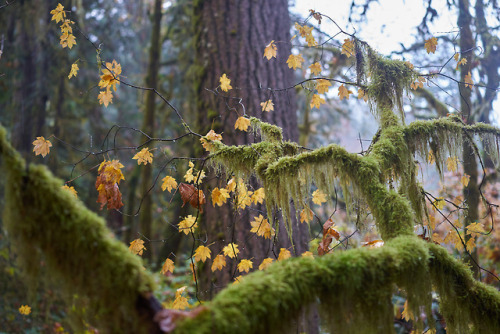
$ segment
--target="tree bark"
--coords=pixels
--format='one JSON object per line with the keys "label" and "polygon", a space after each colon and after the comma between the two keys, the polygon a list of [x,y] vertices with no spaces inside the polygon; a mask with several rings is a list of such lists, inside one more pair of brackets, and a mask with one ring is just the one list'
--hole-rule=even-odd
{"label": "tree bark", "polygon": [[[286,60],[290,54],[288,4],[286,0],[274,1],[246,1],[212,0],[210,1],[195,1],[194,12],[196,59],[196,78],[194,82],[198,115],[199,133],[206,134],[211,128],[218,133],[223,133],[223,142],[228,145],[239,145],[248,144],[260,140],[254,136],[234,129],[234,124],[238,117],[244,115],[255,116],[282,128],[285,140],[298,140],[298,131],[294,89],[270,95],[266,87],[281,88],[290,85],[293,79],[293,71],[286,66]],[[241,251],[237,260],[229,262],[225,270],[212,273],[209,264],[200,269],[200,297],[211,298],[237,275],[236,266],[240,259],[252,259],[255,271],[263,259],[267,257],[275,258],[281,248],[288,248],[293,254],[299,255],[307,249],[308,239],[308,225],[294,222],[293,248],[282,225],[277,241],[270,241],[250,234],[250,220],[262,213],[263,207],[258,208],[259,212],[247,210],[237,212],[227,204],[216,210],[210,200],[202,219],[202,227],[207,231],[209,243],[213,242],[212,253],[217,254],[230,242],[238,243]],[[278,57],[270,60],[263,58],[263,50],[273,39],[278,43]],[[224,73],[230,78],[233,89],[226,93],[219,90],[215,93],[210,91],[219,85],[219,79]],[[270,99],[274,102],[274,111],[262,112],[261,103]],[[226,180],[231,176],[227,175],[216,182],[209,183],[211,187],[224,187]]]}
{"label": "tree bark", "polygon": [[[161,52],[160,35],[162,11],[162,0],[155,0],[153,18],[152,17],[153,24],[151,36],[151,41],[149,57],[148,73],[146,79],[146,86],[152,88],[157,88],[158,82],[158,75]],[[144,197],[140,211],[140,233],[147,238],[152,238],[153,203],[152,199],[152,195],[149,191],[152,184],[152,165],[148,164],[142,167],[141,180],[142,193]],[[144,112],[143,127],[143,131],[151,137],[154,137],[155,129],[155,102],[156,94],[149,89],[146,93],[146,104]],[[151,244],[149,248],[143,256],[151,261],[153,256]]]}

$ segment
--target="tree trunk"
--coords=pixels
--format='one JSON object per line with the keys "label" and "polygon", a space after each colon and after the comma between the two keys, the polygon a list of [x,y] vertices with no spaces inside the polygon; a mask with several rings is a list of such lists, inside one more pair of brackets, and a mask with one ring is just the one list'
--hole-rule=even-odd
{"label": "tree trunk", "polygon": [[[293,71],[286,66],[285,62],[290,54],[288,4],[286,0],[272,1],[240,1],[220,0],[200,1],[194,3],[194,17],[196,57],[196,77],[194,81],[200,134],[205,134],[211,129],[218,133],[223,133],[223,142],[228,145],[239,145],[248,144],[258,140],[254,136],[234,129],[235,120],[244,114],[257,117],[281,127],[286,140],[298,141],[298,131],[294,90],[277,93],[272,96],[266,88],[281,88],[290,85],[293,79]],[[287,248],[296,256],[308,249],[308,225],[294,222],[293,248],[283,225],[277,241],[265,239],[250,234],[250,221],[265,209],[259,206],[258,211],[246,210],[237,212],[227,204],[215,209],[209,199],[200,225],[207,231],[208,243],[215,243],[211,246],[213,257],[220,253],[223,247],[231,242],[239,245],[240,252],[236,261],[230,261],[224,270],[213,273],[208,264],[199,269],[199,297],[210,299],[237,275],[236,266],[241,259],[252,259],[255,271],[265,257],[275,258],[282,248]],[[212,90],[219,85],[219,79],[224,73],[230,78],[233,89],[226,93],[220,91],[215,94],[207,89]],[[278,44],[278,57],[269,61],[263,57],[264,49],[273,40],[283,42]],[[210,187],[224,187],[230,175],[226,175],[210,183]],[[274,111],[262,112],[261,103],[270,99],[274,102]]]}
{"label": "tree trunk", "polygon": [[[161,19],[162,15],[162,0],[155,0],[154,6],[153,21],[149,59],[148,73],[146,79],[146,86],[152,88],[157,88],[158,80],[158,75],[161,51],[160,38]],[[142,185],[142,193],[144,197],[140,211],[140,233],[147,238],[152,238],[152,229],[153,209],[152,194],[148,192],[152,184],[152,165],[148,164],[142,167],[141,179]],[[143,131],[150,136],[154,138],[155,122],[155,100],[156,94],[150,90],[146,92],[146,104],[144,112],[143,127]],[[152,261],[152,246],[150,246],[143,256]]]}
{"label": "tree trunk", "polygon": [[[470,180],[467,186],[462,190],[467,208],[464,219],[464,240],[466,243],[471,236],[465,234],[467,226],[479,220],[479,199],[478,176],[478,166],[472,143],[464,135],[463,148],[463,162],[464,174],[470,175]],[[462,83],[465,81],[465,76],[471,72],[473,56],[473,49],[475,45],[471,29],[471,16],[469,10],[470,5],[468,0],[459,0],[459,10],[458,25],[460,29],[460,48],[461,56],[467,58],[467,63],[461,67],[460,78]],[[471,88],[465,87],[464,83],[459,85],[461,112],[468,124],[474,124],[474,119],[471,97]],[[473,263],[478,261],[477,252],[473,251],[470,256],[466,255],[464,260],[470,264],[476,278],[479,278],[479,267]]]}

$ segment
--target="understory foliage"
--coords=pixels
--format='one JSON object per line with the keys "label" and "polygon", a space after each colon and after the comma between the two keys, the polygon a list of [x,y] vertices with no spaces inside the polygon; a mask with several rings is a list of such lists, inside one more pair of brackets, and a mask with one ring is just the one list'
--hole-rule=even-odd
{"label": "understory foliage", "polygon": [[[368,101],[380,127],[365,154],[353,154],[336,143],[310,151],[293,142],[284,141],[280,128],[254,117],[244,117],[238,124],[244,132],[250,125],[262,140],[249,145],[229,146],[222,143],[222,136],[211,131],[201,141],[215,169],[233,177],[225,189],[215,188],[212,193],[213,205],[223,205],[231,192],[240,192],[236,205],[244,208],[252,203],[262,203],[265,195],[267,213],[271,216],[281,211],[287,231],[291,237],[292,219],[302,219],[302,212],[309,210],[307,200],[315,187],[327,196],[335,197],[337,182],[342,185],[344,192],[367,203],[384,244],[380,249],[358,248],[314,258],[306,256],[281,261],[241,278],[199,309],[195,315],[177,320],[175,333],[261,333],[286,331],[287,325],[308,304],[319,303],[329,330],[338,333],[392,333],[394,312],[391,297],[398,287],[404,294],[417,328],[423,329],[422,313],[431,314],[432,292],[439,294],[440,307],[450,333],[500,333],[500,292],[475,280],[467,267],[434,242],[420,238],[414,233],[414,225],[423,226],[428,217],[424,190],[417,180],[417,156],[425,161],[431,153],[441,174],[448,156],[458,155],[464,141],[468,141],[478,150],[475,141],[479,137],[498,145],[500,130],[485,124],[467,125],[457,116],[405,124],[402,96],[423,77],[409,63],[383,58],[366,43],[353,37],[345,42],[343,50],[355,56],[356,82],[351,82]],[[68,304],[77,296],[82,298],[81,307],[86,309],[86,318],[76,325],[83,328],[86,320],[104,332],[147,332],[153,324],[151,317],[138,309],[138,301],[147,300],[155,288],[151,274],[142,265],[140,258],[144,248],[143,240],[132,242],[130,249],[112,237],[103,220],[85,208],[71,191],[61,191],[61,181],[53,177],[45,167],[27,164],[9,143],[6,131],[0,128],[0,151],[6,176],[5,226],[28,278],[35,283],[42,258],[48,270],[61,285]],[[99,167],[96,185],[101,206],[116,209],[123,205],[118,185],[123,178],[121,162],[106,159]],[[179,190],[183,202],[202,212],[206,196],[197,186],[206,175],[191,162],[184,181],[194,184],[178,183],[170,175],[163,179],[163,191]],[[100,100],[105,106],[111,102],[122,68],[114,61],[101,69]],[[221,269],[227,258],[237,258],[238,245],[230,243],[213,260],[212,270]],[[270,224],[262,217],[263,231],[258,218],[253,227],[258,235],[270,239],[278,230],[279,225]],[[188,235],[197,229],[197,216],[188,215],[179,224],[179,231]],[[212,256],[210,249],[202,245],[192,254],[197,262],[204,262]],[[139,165],[153,162],[153,154],[144,147],[134,158]],[[34,146],[40,154],[48,154],[50,142],[39,136]],[[262,184],[263,190],[241,192],[253,176]],[[237,266],[240,272],[249,272],[253,263],[246,258]],[[223,73],[220,88],[226,92],[232,88],[229,78]],[[184,308],[187,304],[181,287],[177,295],[178,308]],[[272,41],[263,55],[270,60],[277,50]],[[304,60],[296,56],[289,59],[289,67],[298,68]],[[166,260],[164,272],[174,272],[173,262]],[[271,100],[263,102],[263,111],[270,112]],[[498,164],[498,148],[489,152]],[[348,98],[350,92],[345,87],[338,94]],[[307,43],[314,45],[314,40],[305,32]],[[321,103],[319,95],[312,104]],[[322,201],[319,195],[312,200]],[[433,42],[428,47],[435,49]]]}

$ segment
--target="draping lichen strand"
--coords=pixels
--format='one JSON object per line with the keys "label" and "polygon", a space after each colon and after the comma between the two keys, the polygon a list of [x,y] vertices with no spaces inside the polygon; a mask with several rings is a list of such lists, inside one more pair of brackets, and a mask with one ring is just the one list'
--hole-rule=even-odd
{"label": "draping lichen strand", "polygon": [[85,314],[90,316],[89,322],[104,332],[110,333],[121,332],[140,333],[148,330],[148,325],[139,318],[136,307],[136,303],[140,295],[153,290],[153,280],[144,269],[140,259],[129,251],[125,245],[112,237],[111,232],[105,226],[104,220],[85,208],[83,204],[70,193],[61,189],[62,181],[53,177],[44,166],[34,165],[24,168],[24,163],[7,141],[3,128],[0,134],[0,152],[4,161],[3,168],[7,175],[6,201],[4,215],[4,225],[14,246],[20,262],[27,275],[31,275],[31,282],[41,279],[36,274],[43,258],[48,273],[52,276],[50,280],[58,283],[68,303],[72,302],[75,295],[88,300],[88,304],[78,306],[85,307]]}

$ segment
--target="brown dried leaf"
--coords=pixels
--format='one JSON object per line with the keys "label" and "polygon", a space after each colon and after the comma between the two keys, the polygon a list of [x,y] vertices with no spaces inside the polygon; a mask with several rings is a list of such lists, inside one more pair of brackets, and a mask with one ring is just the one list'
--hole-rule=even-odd
{"label": "brown dried leaf", "polygon": [[193,207],[200,210],[201,213],[203,213],[203,205],[207,202],[203,191],[199,190],[194,186],[189,184],[183,183],[179,183],[179,191],[181,195],[181,198],[183,202],[183,207],[187,202]]}

